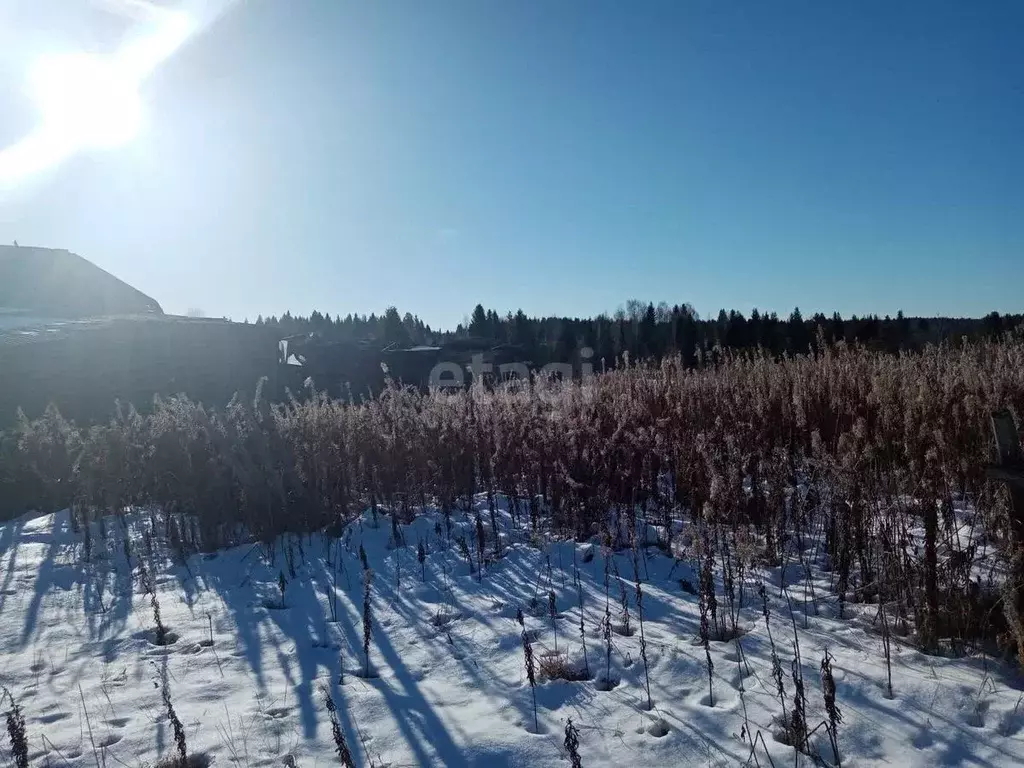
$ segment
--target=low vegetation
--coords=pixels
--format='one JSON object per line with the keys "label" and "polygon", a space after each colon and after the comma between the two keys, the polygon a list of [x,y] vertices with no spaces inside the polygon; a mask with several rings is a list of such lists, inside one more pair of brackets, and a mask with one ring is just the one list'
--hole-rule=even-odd
{"label": "low vegetation", "polygon": [[[1024,414],[1024,340],[1008,338],[892,355],[843,344],[779,361],[758,353],[727,355],[715,364],[691,370],[672,358],[657,365],[631,364],[582,382],[540,381],[426,394],[392,383],[379,397],[363,401],[331,399],[313,389],[276,407],[261,397],[214,410],[183,397],[158,399],[147,416],[123,405],[110,423],[83,428],[68,422],[53,408],[2,436],[0,479],[15,498],[37,498],[55,508],[71,504],[78,519],[135,506],[158,505],[170,518],[181,550],[208,550],[254,538],[268,541],[287,531],[309,532],[339,525],[366,508],[393,510],[399,520],[411,520],[424,505],[466,509],[477,492],[511,498],[513,516],[536,530],[601,539],[617,549],[652,526],[666,552],[679,544],[673,521],[684,512],[696,522],[701,559],[728,574],[759,564],[804,570],[802,538],[821,532],[840,602],[879,602],[896,632],[914,631],[921,648],[934,652],[983,640],[1024,641],[1024,633],[994,610],[999,565],[1009,561],[1010,510],[1005,491],[985,478],[992,447],[989,414],[998,407]],[[712,640],[736,630],[714,596],[703,589]],[[491,543],[477,536],[476,568],[501,554],[497,531]],[[971,519],[957,517],[969,505]]]}

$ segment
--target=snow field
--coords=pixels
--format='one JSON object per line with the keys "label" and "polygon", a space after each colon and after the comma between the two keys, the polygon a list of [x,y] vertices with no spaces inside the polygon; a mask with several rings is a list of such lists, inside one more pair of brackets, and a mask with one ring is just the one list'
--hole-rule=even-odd
{"label": "snow field", "polygon": [[[794,764],[794,749],[777,740],[781,710],[771,671],[771,650],[756,588],[748,574],[737,641],[712,643],[714,706],[710,706],[697,598],[681,587],[699,583],[692,565],[649,548],[639,557],[652,709],[647,709],[632,556],[627,550],[613,556],[628,597],[632,635],[612,633],[611,690],[605,685],[604,552],[592,543],[543,542],[513,528],[507,512],[499,512],[504,554],[473,575],[454,541],[464,535],[476,563],[473,514],[453,513],[450,537],[442,515],[432,510],[399,527],[402,542],[396,547],[389,515],[367,513],[336,540],[320,536],[281,538],[272,549],[249,545],[176,563],[163,538],[144,534],[161,517],[140,511],[92,529],[93,551],[88,563],[67,513],[23,518],[0,525],[0,682],[23,709],[33,766],[149,766],[174,755],[174,738],[160,695],[166,684],[191,751],[218,766],[338,766],[323,691],[333,698],[346,739],[359,766],[567,766],[563,731],[570,716],[579,730],[582,765],[729,766]],[[811,572],[816,600],[805,604],[799,568],[786,572],[791,603],[781,591],[778,570],[762,572],[770,597],[772,632],[786,677],[787,709],[792,698],[793,623],[797,627],[811,728],[825,718],[818,668],[826,647],[830,653],[843,721],[837,734],[843,766],[942,765],[1010,766],[1024,764],[1024,712],[1020,678],[1012,667],[990,659],[928,657],[893,638],[893,698],[887,698],[885,664],[873,606],[849,604],[841,621],[820,569]],[[578,682],[537,678],[537,730],[516,610],[520,609],[538,661],[558,648],[577,671],[584,666],[573,564],[579,568],[590,679]],[[371,675],[363,677],[362,620],[363,584],[360,545],[372,571]],[[156,645],[152,607],[138,575],[144,562],[173,643]],[[613,573],[610,586],[612,623],[621,625],[621,587]],[[811,740],[825,762],[835,762],[823,727]],[[494,548],[485,499],[477,500],[486,528],[488,557]],[[548,590],[555,592],[555,630],[548,612]],[[427,551],[423,568],[416,558],[420,541]],[[727,610],[719,581],[719,611]],[[10,760],[6,737],[0,758]],[[286,580],[283,607],[278,580]]]}

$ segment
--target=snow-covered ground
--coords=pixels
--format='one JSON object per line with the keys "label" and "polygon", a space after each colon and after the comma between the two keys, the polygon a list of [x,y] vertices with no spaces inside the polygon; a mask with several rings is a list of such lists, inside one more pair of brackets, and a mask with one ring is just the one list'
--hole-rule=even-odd
{"label": "snow-covered ground", "polygon": [[[746,583],[740,642],[712,642],[714,702],[709,699],[697,597],[681,587],[699,582],[691,566],[650,549],[640,562],[652,709],[647,709],[631,554],[614,556],[629,599],[634,635],[613,634],[611,691],[597,679],[579,682],[537,680],[538,733],[516,611],[521,607],[538,661],[557,646],[582,666],[579,598],[573,583],[573,560],[580,568],[589,666],[595,678],[604,678],[604,560],[600,547],[570,542],[552,545],[516,535],[478,581],[456,545],[449,547],[439,515],[427,514],[401,529],[405,546],[392,546],[390,518],[365,516],[339,539],[305,538],[279,543],[274,553],[250,545],[176,564],[163,543],[147,546],[148,513],[130,517],[131,567],[126,559],[123,527],[109,518],[105,540],[96,528],[91,562],[82,562],[82,542],[65,513],[14,520],[0,526],[0,682],[18,702],[26,720],[32,766],[145,766],[174,755],[175,743],[160,694],[166,684],[190,748],[220,766],[338,765],[323,690],[335,701],[343,731],[359,766],[568,766],[563,730],[569,717],[578,729],[583,766],[717,766],[794,764],[795,750],[775,739],[781,707],[776,693],[764,616],[752,582]],[[831,654],[842,723],[837,736],[844,766],[964,765],[1024,765],[1024,704],[1016,671],[991,659],[931,657],[893,641],[893,698],[887,698],[881,638],[872,624],[876,606],[848,606],[847,618],[840,621],[819,579],[816,609],[805,615],[801,586],[793,594],[811,727],[825,717],[818,669],[826,646]],[[775,571],[770,588],[773,634],[783,663],[788,708],[792,699],[793,623]],[[361,544],[372,571],[372,677],[363,678]],[[140,560],[152,576],[162,617],[175,642],[155,645],[153,608],[140,580]],[[823,727],[812,739],[825,761],[835,763]],[[458,512],[453,539],[475,527],[474,517]],[[621,587],[612,575],[612,618],[619,624]],[[546,610],[549,587],[555,592],[557,638]],[[6,732],[1,732],[3,764],[11,764]],[[420,541],[427,550],[424,570],[416,558]],[[284,607],[280,607],[280,575],[286,576]],[[336,594],[337,621],[332,621],[332,591]]]}

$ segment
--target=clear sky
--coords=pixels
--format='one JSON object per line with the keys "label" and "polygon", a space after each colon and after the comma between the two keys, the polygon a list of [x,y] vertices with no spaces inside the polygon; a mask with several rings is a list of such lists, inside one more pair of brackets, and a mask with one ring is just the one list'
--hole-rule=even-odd
{"label": "clear sky", "polygon": [[[142,123],[133,141],[115,148],[87,149],[0,188],[0,241],[71,248],[157,299],[168,311],[255,318],[258,313],[379,312],[392,303],[436,326],[454,326],[479,302],[494,309],[583,316],[613,310],[630,298],[692,304],[704,315],[722,307],[779,311],[972,315],[1024,310],[1024,1],[741,2],[666,0],[243,0],[194,0],[177,6],[206,25],[141,78]],[[113,53],[153,25],[139,0],[1,0],[0,5],[0,153],[33,131],[40,118],[25,79],[38,55],[66,52]]]}

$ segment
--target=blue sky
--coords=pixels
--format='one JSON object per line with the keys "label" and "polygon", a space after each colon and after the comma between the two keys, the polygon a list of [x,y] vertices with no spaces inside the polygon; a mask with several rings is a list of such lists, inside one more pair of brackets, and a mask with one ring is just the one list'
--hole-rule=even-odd
{"label": "blue sky", "polygon": [[[497,0],[244,0],[222,14],[155,71],[142,88],[146,124],[131,145],[84,153],[0,193],[0,241],[70,248],[158,299],[168,311],[255,318],[258,313],[371,312],[394,304],[436,326],[454,326],[479,302],[502,311],[578,315],[610,312],[630,298],[692,304],[704,315],[723,307],[780,311],[976,315],[1024,308],[1024,2],[794,2]],[[62,0],[7,0],[0,12],[0,149],[31,129],[36,118],[21,91],[26,64],[42,48],[113,50],[131,31],[117,15]],[[191,13],[207,16],[216,0],[191,0]]]}

